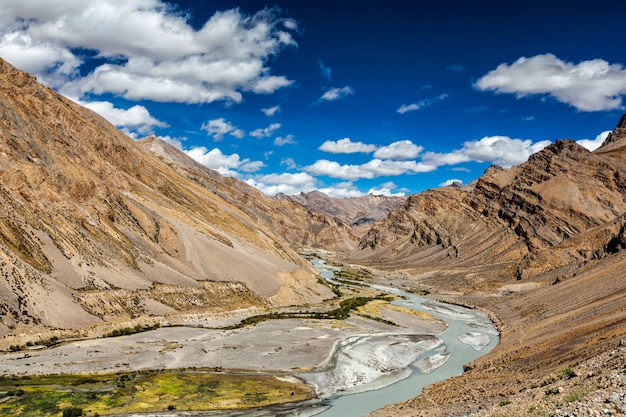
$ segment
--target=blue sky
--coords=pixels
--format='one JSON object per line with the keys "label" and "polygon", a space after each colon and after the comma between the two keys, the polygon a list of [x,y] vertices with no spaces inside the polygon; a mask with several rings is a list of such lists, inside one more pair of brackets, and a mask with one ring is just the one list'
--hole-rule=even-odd
{"label": "blue sky", "polygon": [[493,163],[506,167],[524,162],[530,155],[558,139],[569,138],[594,149],[615,125],[626,107],[625,1],[319,1],[307,0],[267,1],[59,0],[4,0],[0,14],[0,56],[63,94],[103,115],[134,139],[153,134],[172,143],[206,166],[254,185],[270,196],[280,192],[291,194],[318,189],[338,198],[368,194],[411,194],[457,181],[469,183]]}

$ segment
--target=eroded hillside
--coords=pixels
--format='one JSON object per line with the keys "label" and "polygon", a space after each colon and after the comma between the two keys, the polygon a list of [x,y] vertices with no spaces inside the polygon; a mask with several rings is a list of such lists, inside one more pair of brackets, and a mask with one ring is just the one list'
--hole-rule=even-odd
{"label": "eroded hillside", "polygon": [[560,140],[534,155],[526,163],[507,169],[492,166],[478,180],[467,186],[438,189],[411,196],[405,205],[374,225],[361,241],[358,250],[351,254],[353,260],[387,268],[418,268],[436,265],[440,267],[479,267],[483,265],[499,265],[499,272],[506,275],[497,280],[538,278],[548,273],[567,272],[584,263],[615,251],[623,238],[623,215],[626,211],[626,175],[624,150],[626,141],[623,136],[622,120],[605,146],[591,152],[570,140]]}
{"label": "eroded hillside", "polygon": [[[317,283],[315,275],[308,265],[276,231],[244,209],[249,204],[237,193],[214,193],[207,186],[184,176],[91,111],[81,107],[37,83],[36,79],[0,60],[0,272],[4,278],[0,282],[0,334],[7,334],[11,328],[37,325],[62,328],[87,326],[107,320],[119,321],[139,315],[165,314],[207,307],[223,310],[251,306],[304,304],[333,296],[327,288]],[[220,306],[215,305],[215,293],[220,294]],[[249,198],[263,200],[263,196],[258,193]]]}
{"label": "eroded hillside", "polygon": [[[299,199],[279,195],[275,199],[269,198],[257,189],[241,181],[231,177],[223,177],[218,173],[200,164],[184,153],[167,143],[155,137],[147,137],[137,142],[154,153],[182,175],[194,181],[242,210],[256,223],[265,225],[289,242],[291,246],[298,249],[307,248],[315,248],[338,252],[343,252],[354,249],[361,237],[343,213],[331,213],[303,204]],[[330,204],[340,204],[340,200],[324,196],[324,200]],[[387,198],[381,198],[383,205]],[[386,214],[390,210],[380,211]]]}

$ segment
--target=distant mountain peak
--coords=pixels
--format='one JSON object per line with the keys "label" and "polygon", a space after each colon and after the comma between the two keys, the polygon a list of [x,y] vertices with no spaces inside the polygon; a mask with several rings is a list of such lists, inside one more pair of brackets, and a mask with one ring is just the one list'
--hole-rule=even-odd
{"label": "distant mountain peak", "polygon": [[626,113],[620,119],[617,125],[613,131],[609,134],[603,143],[602,147],[621,140],[626,138]]}

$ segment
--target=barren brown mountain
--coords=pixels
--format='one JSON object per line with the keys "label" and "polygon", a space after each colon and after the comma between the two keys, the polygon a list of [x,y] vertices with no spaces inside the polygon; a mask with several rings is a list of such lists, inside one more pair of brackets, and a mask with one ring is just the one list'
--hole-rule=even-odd
{"label": "barren brown mountain", "polygon": [[[379,219],[397,205],[398,199],[372,196],[355,199],[345,203],[316,192],[308,194],[320,194],[319,198],[329,205],[339,205],[344,209],[331,212],[325,209],[325,205],[305,204],[301,198],[281,195],[274,199],[268,198],[257,189],[235,178],[223,177],[218,173],[202,165],[171,145],[155,137],[140,139],[138,143],[153,152],[182,175],[207,188],[227,201],[237,206],[258,223],[265,224],[285,239],[295,248],[321,248],[332,251],[343,252],[356,248],[361,236],[348,217],[355,216],[355,210],[362,210],[366,207],[374,207]],[[367,204],[372,198],[374,203]]]}
{"label": "barren brown mountain", "polygon": [[136,317],[203,310],[222,311],[256,306],[301,304],[315,302],[333,296],[329,289],[319,284],[311,268],[262,217],[262,210],[248,211],[249,200],[274,204],[258,192],[253,192],[240,183],[213,175],[215,193],[207,183],[191,179],[116,129],[101,117],[42,86],[32,77],[0,60],[0,274],[0,335],[49,328],[78,328],[109,321],[121,321]]}
{"label": "barren brown mountain", "polygon": [[[501,330],[501,341],[494,351],[473,363],[463,375],[431,386],[419,397],[407,403],[388,407],[372,414],[378,416],[433,416],[466,415],[484,409],[481,415],[596,415],[592,414],[556,414],[568,400],[561,387],[554,388],[559,395],[548,396],[541,387],[559,381],[558,372],[614,349],[626,338],[626,121],[626,114],[600,149],[590,152],[571,141],[559,141],[531,157],[528,162],[507,170],[491,168],[471,186],[435,190],[411,197],[407,205],[376,224],[363,240],[352,259],[387,272],[390,279],[401,279],[401,283],[430,289],[435,296],[449,301],[483,308],[491,314]],[[519,414],[508,414],[503,405],[533,398]],[[577,391],[576,396],[593,395],[592,388],[582,393]],[[550,409],[538,410],[536,404],[542,401]],[[551,411],[555,414],[532,414]]]}
{"label": "barren brown mountain", "polygon": [[378,220],[385,217],[392,211],[402,206],[406,202],[407,197],[396,197],[369,195],[360,197],[344,198],[339,199],[330,197],[325,194],[318,191],[313,191],[306,193],[300,193],[299,195],[287,196],[283,194],[279,194],[275,197],[280,200],[290,200],[298,203],[312,212],[320,214],[328,218],[335,219],[348,226],[353,233],[357,236],[355,244],[350,249],[356,248],[356,244],[361,237],[368,231],[373,223]]}

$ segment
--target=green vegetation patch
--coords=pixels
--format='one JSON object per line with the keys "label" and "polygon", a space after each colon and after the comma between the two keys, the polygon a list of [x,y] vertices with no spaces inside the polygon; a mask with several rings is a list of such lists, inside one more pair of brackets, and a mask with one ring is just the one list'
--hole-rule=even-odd
{"label": "green vegetation patch", "polygon": [[245,326],[254,325],[267,320],[288,319],[318,319],[322,320],[326,319],[343,320],[349,317],[352,310],[355,310],[373,300],[391,300],[391,297],[382,294],[375,297],[352,297],[341,301],[338,308],[325,312],[276,312],[249,317],[236,324],[221,328],[225,330],[230,330],[240,328]]}
{"label": "green vegetation patch", "polygon": [[116,374],[35,376],[29,377],[1,377],[0,383],[0,415],[27,417],[62,417],[70,410],[81,409],[84,416],[163,411],[174,404],[176,410],[192,411],[249,408],[305,400],[314,397],[313,389],[298,381],[266,375],[229,375],[195,370],[191,371],[144,371]]}

